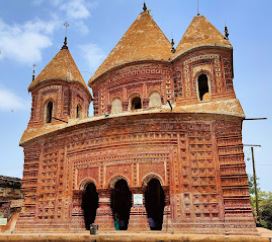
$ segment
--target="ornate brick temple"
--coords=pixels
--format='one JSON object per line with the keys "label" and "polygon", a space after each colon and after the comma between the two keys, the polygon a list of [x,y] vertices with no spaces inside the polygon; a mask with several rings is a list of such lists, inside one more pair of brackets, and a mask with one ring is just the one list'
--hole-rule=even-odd
{"label": "ornate brick temple", "polygon": [[4,176],[0,175],[0,233],[5,231],[9,231],[12,226],[11,227],[12,222],[16,223],[17,218],[23,204],[23,196],[21,190],[21,179],[17,178]]}
{"label": "ornate brick temple", "polygon": [[[152,18],[146,6],[106,59],[89,80],[92,96],[69,51],[66,38],[62,48],[37,77],[33,78],[28,90],[32,95],[32,106],[30,120],[20,142],[25,155],[23,181],[24,206],[17,224],[17,231],[82,231],[92,223],[98,224],[101,231],[123,229],[142,231],[155,230],[167,230],[194,233],[239,233],[254,234],[256,230],[249,199],[248,182],[245,167],[242,139],[242,128],[244,113],[233,89],[233,48],[228,39],[227,28],[224,36],[202,15],[195,16],[176,48],[166,37]],[[94,107],[94,116],[87,115],[91,101]]]}

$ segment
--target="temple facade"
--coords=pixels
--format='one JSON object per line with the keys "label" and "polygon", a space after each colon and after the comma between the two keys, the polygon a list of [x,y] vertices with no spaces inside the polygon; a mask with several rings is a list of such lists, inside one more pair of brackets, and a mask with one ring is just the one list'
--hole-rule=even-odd
{"label": "temple facade", "polygon": [[[32,97],[31,117],[20,142],[24,150],[24,167],[23,182],[24,206],[17,224],[17,231],[84,231],[93,223],[98,224],[101,231],[112,230],[125,230],[138,231],[159,230],[192,233],[255,234],[256,230],[249,197],[247,177],[245,167],[242,139],[243,110],[235,94],[233,83],[233,48],[228,38],[227,32],[223,35],[202,15],[195,16],[176,48],[167,38],[155,22],[146,7],[142,11],[102,64],[88,82],[92,96],[76,65],[68,48],[66,41],[58,53],[32,82],[29,87]],[[89,116],[88,112],[90,103],[93,102],[94,116]]]}

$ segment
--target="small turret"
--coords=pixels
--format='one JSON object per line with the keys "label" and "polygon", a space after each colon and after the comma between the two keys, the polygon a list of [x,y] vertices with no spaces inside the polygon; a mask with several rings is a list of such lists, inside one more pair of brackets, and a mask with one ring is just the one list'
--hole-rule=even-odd
{"label": "small turret", "polygon": [[82,118],[86,118],[88,114],[89,104],[91,100],[91,96],[79,70],[68,48],[67,41],[67,37],[65,37],[63,46],[53,59],[48,63],[38,76],[35,76],[35,69],[33,69],[32,81],[29,87],[29,91],[32,93],[32,110],[29,127],[34,128],[63,123],[67,123],[69,119]]}

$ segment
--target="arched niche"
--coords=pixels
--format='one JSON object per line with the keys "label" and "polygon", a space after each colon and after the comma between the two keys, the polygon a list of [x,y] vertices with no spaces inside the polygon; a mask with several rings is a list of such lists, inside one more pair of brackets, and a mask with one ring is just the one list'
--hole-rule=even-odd
{"label": "arched niche", "polygon": [[152,92],[150,96],[149,97],[149,106],[150,108],[157,107],[161,107],[162,103],[161,102],[161,97],[160,93],[156,92]]}
{"label": "arched niche", "polygon": [[121,113],[122,111],[122,102],[119,98],[115,98],[115,100],[114,98],[111,104],[111,113],[114,114]]}

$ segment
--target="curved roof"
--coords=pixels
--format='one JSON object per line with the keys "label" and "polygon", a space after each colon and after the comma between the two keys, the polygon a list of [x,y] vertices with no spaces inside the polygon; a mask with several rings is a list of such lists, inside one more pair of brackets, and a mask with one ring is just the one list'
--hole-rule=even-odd
{"label": "curved roof", "polygon": [[171,56],[171,45],[169,41],[153,19],[148,10],[146,10],[140,14],[127,31],[118,43],[111,52],[104,62],[103,62],[89,81],[89,84],[106,72],[115,67],[128,63],[136,61],[149,60],[159,60],[168,61]]}
{"label": "curved roof", "polygon": [[45,81],[50,80],[63,80],[69,82],[78,82],[83,85],[86,89],[88,89],[86,84],[73,58],[67,46],[64,46],[56,55],[46,66],[40,73],[32,82],[29,87],[29,91],[30,91],[39,84]]}
{"label": "curved roof", "polygon": [[229,48],[233,48],[230,42],[208,21],[206,17],[202,16],[198,15],[200,16],[195,16],[186,31],[176,49],[176,52],[174,56],[176,57],[185,52],[191,49],[202,46],[220,46]]}

